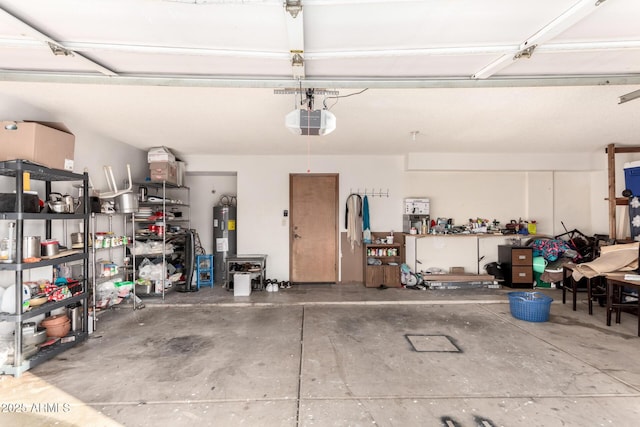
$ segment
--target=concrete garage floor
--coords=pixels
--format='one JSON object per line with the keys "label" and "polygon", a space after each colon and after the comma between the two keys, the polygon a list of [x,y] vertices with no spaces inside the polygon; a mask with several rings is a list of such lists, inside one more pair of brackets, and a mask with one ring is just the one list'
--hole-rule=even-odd
{"label": "concrete garage floor", "polygon": [[585,294],[579,294],[578,310],[573,312],[570,304],[562,305],[560,290],[546,290],[554,299],[549,323],[521,322],[510,315],[507,294],[510,290],[474,290],[418,291],[399,289],[367,289],[360,285],[319,286],[297,286],[274,293],[254,292],[250,297],[238,297],[218,287],[189,294],[170,293],[163,299],[145,299],[146,308],[134,311],[124,307],[101,314],[97,331],[84,343],[18,377],[0,376],[1,425],[24,426],[205,426],[458,426],[462,427],[523,426],[633,426],[640,420],[640,340],[637,336],[637,316],[623,313],[622,323],[606,327],[604,309],[595,304],[593,317],[588,315]]}

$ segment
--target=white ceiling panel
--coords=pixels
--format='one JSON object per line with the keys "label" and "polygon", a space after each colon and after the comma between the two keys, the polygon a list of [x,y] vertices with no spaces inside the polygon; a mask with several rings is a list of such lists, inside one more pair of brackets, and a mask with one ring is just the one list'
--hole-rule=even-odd
{"label": "white ceiling panel", "polygon": [[468,77],[495,57],[487,55],[469,55],[465,56],[447,55],[414,55],[408,56],[398,55],[373,58],[369,57],[360,57],[352,59],[344,59],[310,60],[308,64],[308,72],[313,75],[328,77],[336,75],[344,77],[357,77],[378,78],[390,75],[404,77]]}
{"label": "white ceiling panel", "polygon": [[638,40],[639,32],[638,27],[638,23],[640,19],[640,2],[633,0],[607,0],[598,7],[597,13],[590,14],[557,37],[553,42],[603,41],[601,40]]}
{"label": "white ceiling panel", "polygon": [[640,49],[628,49],[624,50],[607,50],[596,52],[562,52],[548,53],[538,52],[530,59],[518,61],[496,76],[530,75],[558,75],[569,71],[573,74],[578,75],[598,74],[603,75],[619,73],[636,74],[640,73]]}
{"label": "white ceiling panel", "polygon": [[308,26],[317,30],[309,35],[308,46],[310,51],[389,48],[394,49],[405,47],[419,48],[449,46],[470,46],[519,43],[574,3],[574,0],[546,0],[534,2],[522,1],[495,0],[478,2],[473,0],[453,1],[432,0],[419,2],[414,1],[362,2],[338,2],[334,5],[326,5],[319,1],[311,4],[305,18]]}
{"label": "white ceiling panel", "polygon": [[[225,55],[201,55],[151,54],[102,52],[99,56],[101,61],[106,64],[114,64],[113,68],[120,74],[158,75],[221,76],[270,76],[289,77],[291,68],[288,55],[281,55],[280,59],[276,58],[262,59],[258,57],[248,57]],[[122,68],[116,68],[115,64],[120,64]]]}
{"label": "white ceiling panel", "polygon": [[[37,28],[62,42],[83,41],[102,43],[180,46],[202,46],[228,48],[243,48],[255,49],[257,45],[265,49],[279,49],[287,39],[283,27],[282,2],[273,2],[264,4],[233,2],[210,4],[201,4],[154,0],[144,0],[74,1],[64,0],[53,2],[45,0],[30,1],[4,1],[0,3],[4,8]],[[274,28],[281,29],[277,33]]]}

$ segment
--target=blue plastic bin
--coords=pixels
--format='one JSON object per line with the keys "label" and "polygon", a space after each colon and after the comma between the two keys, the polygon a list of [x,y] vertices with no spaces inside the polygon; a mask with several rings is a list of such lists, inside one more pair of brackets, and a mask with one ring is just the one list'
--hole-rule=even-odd
{"label": "blue plastic bin", "polygon": [[508,295],[509,296],[510,308],[512,316],[518,319],[531,322],[544,322],[548,321],[550,312],[550,306],[553,299],[550,297],[539,292],[509,292]]}
{"label": "blue plastic bin", "polygon": [[625,177],[625,188],[631,191],[634,196],[640,196],[640,167],[633,167],[624,169]]}

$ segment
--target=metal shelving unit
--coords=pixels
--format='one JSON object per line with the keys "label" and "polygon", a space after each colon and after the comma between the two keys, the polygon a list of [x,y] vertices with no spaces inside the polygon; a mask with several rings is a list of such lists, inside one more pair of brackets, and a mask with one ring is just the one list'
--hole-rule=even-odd
{"label": "metal shelving unit", "polygon": [[[0,176],[14,177],[16,200],[16,208],[14,212],[0,213],[0,220],[14,220],[16,224],[16,263],[0,263],[0,271],[15,271],[15,314],[0,313],[0,321],[14,322],[14,342],[13,363],[0,366],[0,372],[16,376],[70,348],[88,337],[88,297],[87,288],[88,268],[88,249],[86,238],[82,252],[32,263],[22,262],[24,227],[24,221],[44,221],[46,238],[51,238],[51,222],[57,220],[67,221],[80,219],[83,223],[84,236],[88,236],[89,221],[88,173],[78,174],[62,170],[54,170],[22,160],[0,162]],[[60,301],[51,301],[23,313],[23,273],[28,270],[45,266],[50,266],[79,261],[83,263],[80,293]],[[42,314],[47,314],[57,309],[78,302],[82,302],[83,312],[83,325],[80,331],[72,332],[56,343],[40,349],[32,356],[23,360],[22,348],[23,342],[22,331],[24,322]],[[47,200],[51,191],[51,183],[58,181],[82,181],[84,190],[82,203],[83,212],[68,214],[44,213],[34,213],[24,212],[23,195],[24,173],[29,173],[31,180],[44,181]]]}
{"label": "metal shelving unit", "polygon": [[91,251],[91,265],[90,269],[91,273],[92,294],[93,322],[93,331],[97,330],[97,301],[96,297],[99,285],[106,282],[119,278],[126,280],[127,270],[131,266],[118,265],[119,270],[116,275],[106,277],[102,277],[97,269],[98,257],[98,253],[107,253],[110,259],[113,259],[113,255],[114,251],[118,250],[122,251],[122,260],[126,257],[127,246],[129,238],[126,243],[119,246],[114,246],[110,243],[108,246],[98,247],[97,244],[96,234],[98,231],[98,223],[100,218],[106,218],[108,222],[107,232],[114,232],[114,220],[118,217],[122,218],[123,235],[127,235],[127,222],[133,218],[133,214],[123,213],[91,213],[91,236],[92,240]]}
{"label": "metal shelving unit", "polygon": [[[152,221],[147,218],[140,217],[133,214],[132,219],[134,229],[132,233],[132,244],[135,249],[136,241],[155,241],[162,242],[162,253],[138,254],[131,254],[134,280],[136,279],[138,270],[138,259],[142,258],[157,259],[162,259],[162,270],[167,273],[167,256],[166,251],[168,242],[175,238],[176,239],[184,237],[185,228],[183,226],[179,232],[171,232],[168,228],[168,223],[179,224],[186,224],[186,229],[190,229],[190,188],[185,186],[180,186],[163,181],[164,182],[148,182],[135,184],[139,187],[143,186],[155,191],[157,197],[161,198],[160,202],[139,201],[139,208],[146,207],[154,208],[166,214],[171,209],[180,209],[187,210],[187,216],[168,220],[164,214],[161,221]],[[147,234],[143,235],[136,230],[137,226],[154,224],[157,222],[162,222],[162,235]],[[186,192],[186,202],[179,202],[167,201],[167,189]],[[163,282],[161,292],[152,292],[148,294],[136,294],[136,286],[134,286],[133,295],[134,299],[138,296],[160,296],[164,300],[167,289]]]}

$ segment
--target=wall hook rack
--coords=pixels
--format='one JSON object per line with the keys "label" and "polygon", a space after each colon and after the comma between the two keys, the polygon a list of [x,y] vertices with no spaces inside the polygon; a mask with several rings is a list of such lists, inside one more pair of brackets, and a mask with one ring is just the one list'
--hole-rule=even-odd
{"label": "wall hook rack", "polygon": [[377,190],[365,188],[362,192],[359,187],[356,192],[352,189],[350,189],[350,194],[357,194],[361,196],[376,197],[389,197],[389,189],[387,189],[385,193],[382,189]]}

